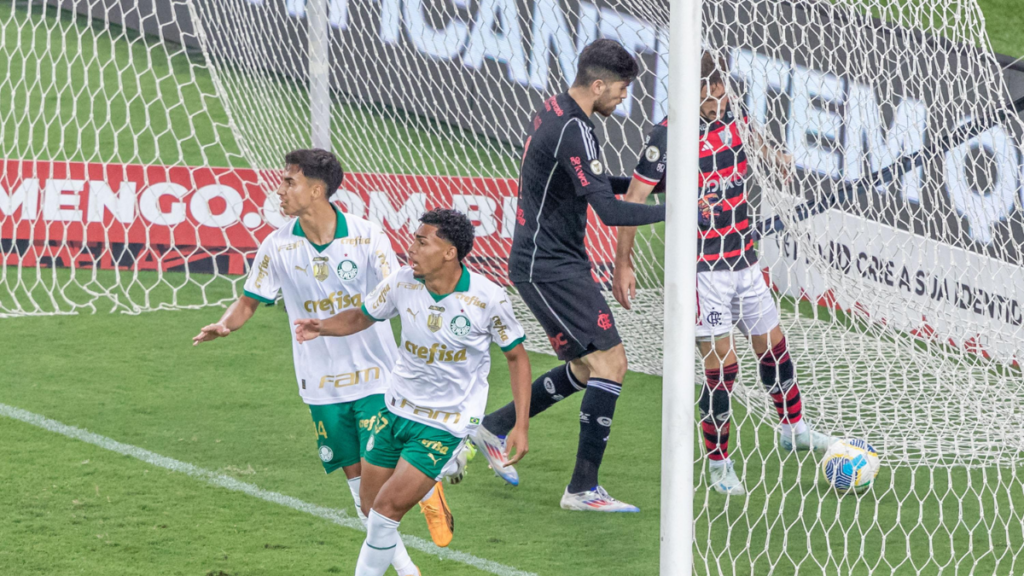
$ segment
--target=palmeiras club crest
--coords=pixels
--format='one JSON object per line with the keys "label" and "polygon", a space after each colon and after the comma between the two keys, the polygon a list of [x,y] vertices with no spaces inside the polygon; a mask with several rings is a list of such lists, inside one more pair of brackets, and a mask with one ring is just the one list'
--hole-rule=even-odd
{"label": "palmeiras club crest", "polygon": [[458,315],[451,320],[450,327],[451,332],[458,337],[466,336],[471,331],[471,323],[467,316],[463,315]]}
{"label": "palmeiras club crest", "polygon": [[429,306],[430,313],[427,319],[427,325],[431,332],[437,332],[442,328],[443,324],[442,314],[446,308],[437,306]]}
{"label": "palmeiras club crest", "polygon": [[358,266],[351,260],[342,260],[337,267],[337,272],[341,280],[346,281],[356,278],[358,274]]}
{"label": "palmeiras club crest", "polygon": [[329,272],[330,265],[328,257],[318,257],[320,256],[312,258],[313,272],[314,276],[317,280],[322,282],[327,279]]}

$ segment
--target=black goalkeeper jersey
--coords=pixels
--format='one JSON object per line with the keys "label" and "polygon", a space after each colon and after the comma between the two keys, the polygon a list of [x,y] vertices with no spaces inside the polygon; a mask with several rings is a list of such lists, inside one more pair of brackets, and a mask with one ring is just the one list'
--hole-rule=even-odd
{"label": "black goalkeeper jersey", "polygon": [[[739,270],[753,265],[757,260],[753,237],[754,226],[749,217],[745,180],[747,172],[747,157],[736,118],[730,105],[719,120],[709,123],[702,118],[700,122],[700,153],[698,182],[700,198],[712,193],[718,197],[715,203],[722,212],[709,223],[698,227],[698,271],[723,270]],[[668,118],[651,129],[634,172],[634,177],[650,185],[656,185],[664,178],[666,171]],[[739,121],[747,122],[747,117],[743,116]]]}
{"label": "black goalkeeper jersey", "polygon": [[588,213],[588,194],[614,195],[600,156],[600,147],[591,121],[567,92],[548,98],[533,118],[532,127],[525,144],[521,168],[516,224],[509,261],[509,277],[514,282],[547,282],[590,274],[591,264],[584,243]]}

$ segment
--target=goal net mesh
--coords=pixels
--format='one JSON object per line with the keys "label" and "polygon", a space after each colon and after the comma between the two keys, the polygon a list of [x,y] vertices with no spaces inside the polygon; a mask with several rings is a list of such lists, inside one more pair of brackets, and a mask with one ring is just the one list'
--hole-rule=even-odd
{"label": "goal net mesh", "polygon": [[[735,395],[731,452],[749,493],[727,500],[710,491],[704,459],[698,461],[695,552],[701,573],[1016,573],[1024,528],[1020,458],[1024,443],[1024,382],[1016,362],[1024,356],[1020,128],[975,0],[949,2],[704,0],[704,46],[725,58],[728,97],[749,119],[738,128],[745,142],[757,130],[764,149],[786,150],[793,158],[787,170],[755,148],[748,148],[751,221],[763,224],[759,261],[779,306],[809,420],[816,430],[868,439],[882,455],[883,471],[867,496],[840,498],[829,492],[813,456],[787,455],[776,448],[777,415],[757,376],[757,361],[737,332],[741,371]],[[257,243],[283,221],[273,197],[285,151],[310,145],[308,14],[305,0],[3,1],[0,10],[1,111],[0,174],[0,316],[169,309],[223,304],[238,296]],[[383,224],[401,253],[420,210],[454,205],[478,222],[474,267],[502,282],[515,218],[515,181],[528,125],[544,98],[567,88],[581,47],[597,38],[612,37],[637,52],[642,71],[627,100],[610,118],[596,120],[608,171],[629,176],[643,148],[643,135],[667,114],[668,5],[666,1],[328,0],[332,142],[349,175],[335,199],[344,209]],[[592,216],[588,247],[634,370],[660,374],[663,354],[663,264],[665,255],[662,225],[640,230],[633,254],[638,290],[630,312],[617,305],[609,289],[616,237]],[[531,351],[551,352],[547,337],[518,300]]]}

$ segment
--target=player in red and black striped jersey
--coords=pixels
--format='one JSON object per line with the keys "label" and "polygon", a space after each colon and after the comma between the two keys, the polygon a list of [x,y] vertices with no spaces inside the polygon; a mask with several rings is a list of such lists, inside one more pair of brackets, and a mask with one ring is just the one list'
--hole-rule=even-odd
{"label": "player in red and black striped jersey", "polygon": [[[698,184],[702,194],[698,213],[699,239],[698,271],[723,270],[740,270],[754,265],[757,261],[753,235],[754,226],[749,217],[745,179],[748,169],[746,150],[738,124],[747,122],[746,116],[736,119],[731,106],[725,108],[720,117],[710,122],[702,116],[700,124],[701,138]],[[652,188],[659,184],[665,175],[668,119],[666,118],[650,131],[634,173],[634,179]]]}
{"label": "player in red and black striped jersey", "polygon": [[[795,371],[779,321],[778,309],[757,263],[753,216],[749,213],[745,178],[748,172],[747,143],[742,139],[746,134],[762,162],[775,163],[788,182],[792,160],[784,151],[773,149],[729,100],[723,78],[724,62],[707,51],[702,58],[702,76],[698,189],[697,338],[705,366],[705,383],[699,400],[702,430],[710,462],[712,488],[721,493],[743,495],[744,487],[734,471],[728,455],[732,389],[739,371],[731,333],[735,326],[747,337],[760,360],[760,378],[774,401],[781,423],[779,442],[782,449],[824,451],[834,439],[810,429],[802,417],[800,393]],[[666,174],[667,118],[651,130],[636,168],[625,200],[642,203]],[[636,228],[619,227],[612,294],[628,310],[636,289],[631,257]]]}

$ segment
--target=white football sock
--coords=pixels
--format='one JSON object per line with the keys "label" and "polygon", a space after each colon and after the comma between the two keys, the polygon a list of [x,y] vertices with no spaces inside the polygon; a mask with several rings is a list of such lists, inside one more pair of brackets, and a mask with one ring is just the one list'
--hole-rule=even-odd
{"label": "white football sock", "polygon": [[421,498],[421,502],[425,502],[427,501],[433,496],[436,489],[436,484],[435,484],[426,495]]}
{"label": "white football sock", "polygon": [[361,482],[361,477],[356,477],[347,480],[350,491],[353,497],[358,518],[365,528],[367,523],[367,519],[361,508],[361,501],[359,493]]}
{"label": "white football sock", "polygon": [[394,555],[392,559],[391,564],[395,569],[399,576],[416,576],[420,573],[408,553],[399,534],[396,545]]}
{"label": "white football sock", "polygon": [[783,437],[791,438],[795,435],[803,434],[809,431],[809,429],[803,418],[795,424],[783,423],[780,426],[780,431]]}
{"label": "white football sock", "polygon": [[[418,573],[417,568],[408,553],[400,536],[396,544],[394,556],[392,560],[392,565],[400,576],[416,576]],[[363,526],[367,527],[367,519],[361,509],[361,501],[359,493],[361,478],[359,477],[348,479],[348,484],[353,497],[358,515]]]}
{"label": "white football sock", "polygon": [[721,460],[709,460],[709,468],[716,468],[725,467],[731,460],[730,458],[726,458]]}
{"label": "white football sock", "polygon": [[361,549],[356,568],[355,576],[383,576],[391,564],[400,540],[398,529],[399,523],[383,516],[371,509],[367,523],[367,535]]}

